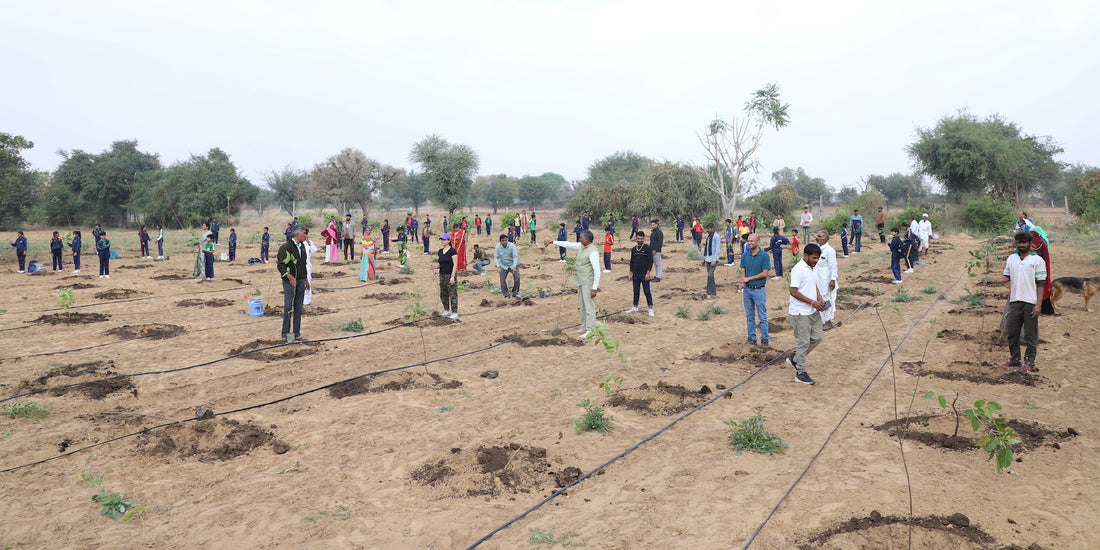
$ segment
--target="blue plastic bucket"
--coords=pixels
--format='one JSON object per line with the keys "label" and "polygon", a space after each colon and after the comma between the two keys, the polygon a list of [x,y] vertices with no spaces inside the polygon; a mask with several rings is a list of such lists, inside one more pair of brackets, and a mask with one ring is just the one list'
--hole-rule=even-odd
{"label": "blue plastic bucket", "polygon": [[264,310],[263,301],[256,299],[251,299],[248,301],[249,307],[249,315],[255,317],[262,317],[264,314]]}

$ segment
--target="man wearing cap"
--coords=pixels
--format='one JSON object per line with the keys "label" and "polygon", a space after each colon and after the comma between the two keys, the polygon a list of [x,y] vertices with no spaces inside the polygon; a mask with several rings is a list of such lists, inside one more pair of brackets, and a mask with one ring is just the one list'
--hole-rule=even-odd
{"label": "man wearing cap", "polygon": [[921,253],[926,252],[929,247],[929,243],[932,232],[931,224],[929,220],[929,213],[924,213],[921,220],[918,224],[919,234],[921,243],[920,250]]}

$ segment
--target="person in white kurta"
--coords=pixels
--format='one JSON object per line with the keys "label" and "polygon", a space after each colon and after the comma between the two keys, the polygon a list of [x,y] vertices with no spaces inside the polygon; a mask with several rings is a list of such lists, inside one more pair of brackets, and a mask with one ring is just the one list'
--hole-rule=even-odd
{"label": "person in white kurta", "polygon": [[311,255],[320,249],[308,238],[303,242],[305,251],[305,260],[307,276],[307,286],[303,301],[303,305],[310,305],[312,298],[312,270]]}
{"label": "person in white kurta", "polygon": [[926,212],[919,223],[918,221],[918,234],[921,241],[921,245],[919,251],[922,255],[929,247],[930,238],[932,234],[932,228],[929,220],[929,216]]}
{"label": "person in white kurta", "polygon": [[824,299],[830,303],[829,307],[821,312],[822,323],[825,328],[832,328],[833,324],[832,320],[835,316],[836,310],[836,299],[838,286],[837,281],[837,262],[836,251],[829,243],[830,234],[825,229],[815,233],[815,241],[821,249],[821,254],[819,262],[814,270],[818,276],[820,293]]}

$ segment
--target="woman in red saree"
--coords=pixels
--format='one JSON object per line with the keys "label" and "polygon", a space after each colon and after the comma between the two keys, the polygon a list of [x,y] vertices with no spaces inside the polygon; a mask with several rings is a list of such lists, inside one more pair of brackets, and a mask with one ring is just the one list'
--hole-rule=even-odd
{"label": "woman in red saree", "polygon": [[452,232],[452,243],[457,253],[456,260],[457,270],[463,270],[467,268],[466,261],[467,256],[466,253],[466,230],[459,228]]}

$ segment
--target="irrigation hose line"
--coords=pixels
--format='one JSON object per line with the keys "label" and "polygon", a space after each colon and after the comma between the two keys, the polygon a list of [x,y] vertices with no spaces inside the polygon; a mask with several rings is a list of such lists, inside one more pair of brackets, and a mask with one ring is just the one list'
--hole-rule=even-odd
{"label": "irrigation hose line", "polygon": [[[844,422],[866,394],[884,369],[886,365],[890,363],[894,355],[916,327],[941,300],[937,297],[929,306],[914,322],[886,357],[882,364],[838,421],[836,425],[829,433],[819,448],[810,459],[799,475],[786,491],[746,542],[742,549],[748,549],[765,526],[797,485],[804,477]],[[944,291],[945,293],[955,287],[967,272],[963,271],[955,282]]]}
{"label": "irrigation hose line", "polygon": [[[520,336],[514,336],[482,348],[447,357],[439,358],[410,365],[366,373],[267,402],[228,411],[219,415],[225,415],[268,406],[329,388],[337,384],[386,373],[399,371],[458,358],[489,350],[517,340]],[[96,447],[158,429],[197,420],[193,418],[164,423],[69,451],[65,453],[22,465],[0,470],[1,474],[45,463]],[[200,364],[174,369],[127,374],[103,379],[107,380],[157,374],[162,374],[187,370],[254,353],[287,346],[292,344],[281,344],[252,350]],[[371,332],[319,340],[318,342],[343,340],[367,336],[396,329],[406,325],[399,325]],[[44,388],[4,399],[0,399],[0,403],[21,397],[55,389],[75,387],[96,381],[88,381],[52,388]],[[618,311],[600,316],[604,318],[622,312]],[[494,310],[485,310],[470,315],[486,313]],[[547,332],[545,329],[534,333]]]}
{"label": "irrigation hose line", "polygon": [[[544,499],[498,527],[469,546],[466,550],[471,550],[490,538],[497,533],[531,513],[577,484],[587,479],[604,468],[619,460],[672,427],[689,416],[724,397],[731,392],[745,384],[767,367],[784,357],[794,348],[783,351],[772,359],[762,364],[744,379],[691,410],[677,418],[662,428],[595,468],[579,477],[572,482],[556,491]],[[855,308],[850,314],[840,321],[841,324],[851,318],[879,294],[871,297]]]}

